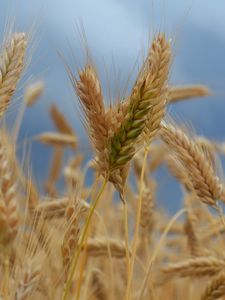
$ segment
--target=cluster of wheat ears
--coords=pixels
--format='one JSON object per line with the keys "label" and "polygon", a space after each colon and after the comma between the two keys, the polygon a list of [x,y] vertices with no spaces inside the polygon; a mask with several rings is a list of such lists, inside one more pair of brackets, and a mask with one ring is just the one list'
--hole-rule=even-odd
{"label": "cluster of wheat ears", "polygon": [[[217,172],[218,156],[224,153],[224,144],[214,142],[184,130],[165,115],[167,105],[183,99],[208,95],[208,89],[200,85],[173,87],[168,84],[171,60],[171,44],[164,34],[155,34],[147,56],[130,93],[125,99],[107,108],[104,104],[101,85],[95,67],[89,62],[74,75],[73,70],[67,71],[83,112],[83,120],[96,156],[84,166],[83,157],[77,148],[78,140],[73,127],[54,104],[50,109],[50,116],[56,128],[55,132],[45,132],[34,139],[51,147],[53,152],[48,179],[45,183],[45,195],[39,192],[31,175],[16,158],[17,147],[15,131],[9,130],[3,121],[25,67],[28,36],[24,33],[14,33],[9,36],[1,47],[0,66],[0,115],[2,122],[0,133],[0,299],[8,300],[43,299],[88,299],[92,300],[135,299],[199,299],[203,300],[220,299],[225,296],[225,239],[225,220],[221,208],[225,198],[224,185]],[[172,218],[157,207],[155,172],[164,163],[183,187],[183,207]],[[45,87],[40,81],[25,89],[21,110],[18,113],[17,127],[25,109],[35,103]],[[93,169],[94,181],[91,187],[86,184],[87,169]],[[70,148],[72,155],[66,164],[62,163],[66,148]],[[65,189],[58,192],[57,182],[60,177],[64,177]],[[131,168],[135,179],[135,189],[127,179]]]}

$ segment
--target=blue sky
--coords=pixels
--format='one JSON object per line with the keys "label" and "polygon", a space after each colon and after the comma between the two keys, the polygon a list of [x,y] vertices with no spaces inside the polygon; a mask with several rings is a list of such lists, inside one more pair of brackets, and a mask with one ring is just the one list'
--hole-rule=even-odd
{"label": "blue sky", "polygon": [[[29,30],[34,23],[36,33],[34,38],[36,50],[27,76],[31,74],[35,78],[45,77],[47,88],[47,96],[62,105],[72,119],[73,108],[72,101],[72,95],[62,62],[56,51],[60,51],[68,62],[82,67],[84,60],[82,45],[78,32],[78,28],[82,21],[93,58],[99,70],[105,91],[108,91],[108,76],[110,79],[112,87],[117,88],[114,76],[114,68],[120,79],[120,89],[124,86],[136,61],[140,64],[143,58],[143,51],[146,51],[151,33],[160,30],[165,30],[174,42],[174,61],[171,76],[172,83],[190,83],[195,82],[208,84],[216,93],[216,101],[207,100],[193,103],[183,103],[171,109],[180,116],[188,119],[198,127],[205,124],[211,135],[220,136],[213,124],[212,119],[218,108],[224,107],[224,100],[218,101],[224,94],[225,70],[225,61],[223,57],[225,45],[225,1],[210,1],[198,0],[194,1],[162,0],[158,1],[148,0],[137,1],[133,0],[100,0],[96,1],[90,0],[79,1],[69,0],[47,0],[43,1],[37,0],[1,0],[0,9],[0,29],[4,28],[5,23],[13,16],[16,21],[16,28],[23,30]],[[197,112],[204,108],[204,117]],[[208,119],[201,124],[206,115]],[[220,114],[216,116],[220,122]],[[42,101],[43,106],[48,103]]]}
{"label": "blue sky", "polygon": [[[35,31],[33,60],[24,79],[25,84],[28,79],[44,79],[46,86],[46,90],[40,102],[26,113],[21,133],[21,138],[28,137],[53,128],[48,116],[48,107],[52,102],[56,102],[67,116],[80,136],[82,150],[88,151],[87,139],[77,113],[74,96],[61,59],[57,52],[61,52],[66,61],[76,70],[76,66],[82,67],[85,62],[82,43],[78,31],[83,25],[90,50],[101,77],[106,98],[107,99],[110,81],[112,99],[119,88],[123,88],[133,68],[133,79],[147,49],[149,40],[154,32],[161,30],[166,31],[167,35],[172,38],[174,50],[174,59],[171,74],[171,82],[175,84],[196,83],[207,84],[213,91],[213,96],[203,100],[183,102],[169,108],[169,113],[196,128],[197,133],[205,135],[215,139],[224,140],[225,92],[225,1],[195,0],[190,1],[170,0],[96,0],[0,0],[0,38],[2,39],[5,26],[9,20],[15,19],[15,29],[29,31],[34,25]],[[45,170],[51,152],[39,145],[33,144],[32,150],[33,167],[39,175]],[[22,86],[19,94],[22,94]]]}

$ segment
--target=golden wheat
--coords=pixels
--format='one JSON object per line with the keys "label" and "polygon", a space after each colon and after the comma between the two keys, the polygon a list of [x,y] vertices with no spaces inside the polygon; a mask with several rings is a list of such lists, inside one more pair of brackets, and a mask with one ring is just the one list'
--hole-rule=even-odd
{"label": "golden wheat", "polygon": [[[170,42],[161,32],[154,37],[147,56],[128,97],[106,108],[103,93],[96,69],[89,61],[77,74],[68,71],[83,111],[83,120],[96,156],[86,164],[85,153],[81,153],[79,141],[74,128],[55,104],[50,106],[49,112],[56,132],[44,132],[31,140],[40,142],[52,148],[51,160],[44,181],[36,180],[24,162],[19,163],[16,154],[22,145],[16,141],[15,136],[4,124],[0,129],[0,299],[35,300],[71,300],[109,300],[124,299],[131,300],[166,299],[203,300],[222,299],[225,295],[225,278],[224,274],[225,260],[224,249],[225,220],[219,201],[225,202],[225,191],[223,177],[217,175],[218,154],[224,155],[224,141],[218,142],[192,134],[178,126],[164,120],[166,105],[184,99],[210,95],[208,88],[200,85],[169,87],[168,82],[172,52]],[[2,48],[3,52],[0,61],[0,118],[4,115],[12,99],[26,63],[27,34],[15,33]],[[165,184],[156,170],[167,165],[169,171],[184,188],[182,192],[183,208],[172,217],[162,209],[157,190]],[[22,117],[25,110],[41,96],[45,83],[40,81],[26,87],[23,105],[18,115]],[[89,168],[93,174],[93,183],[89,183]],[[115,189],[119,192],[123,202],[119,201]],[[62,180],[66,181],[64,186],[57,183]],[[170,205],[173,199],[165,198]],[[109,180],[114,185],[106,185]],[[38,189],[40,185],[46,189]]]}

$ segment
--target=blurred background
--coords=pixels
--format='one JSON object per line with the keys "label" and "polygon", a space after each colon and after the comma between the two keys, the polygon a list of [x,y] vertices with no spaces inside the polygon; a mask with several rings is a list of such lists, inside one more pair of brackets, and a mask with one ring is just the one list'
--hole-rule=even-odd
{"label": "blurred background", "polygon": [[[49,108],[52,103],[56,103],[74,127],[80,139],[80,148],[90,159],[91,153],[86,133],[81,124],[76,105],[76,100],[64,67],[64,60],[73,68],[74,72],[85,64],[84,37],[84,31],[92,58],[98,69],[104,91],[106,102],[113,101],[119,91],[123,92],[129,77],[128,92],[146,53],[153,34],[159,31],[164,31],[172,40],[174,54],[170,80],[172,84],[187,84],[198,83],[208,85],[213,92],[212,96],[197,100],[186,101],[170,106],[168,110],[170,114],[194,128],[197,133],[216,140],[225,140],[224,126],[225,120],[225,1],[195,0],[191,1],[167,0],[100,0],[96,1],[88,0],[0,0],[0,36],[3,41],[5,30],[10,23],[14,22],[15,30],[33,33],[31,46],[32,61],[20,85],[20,89],[14,100],[16,103],[8,113],[9,124],[13,125],[25,86],[32,82],[40,79],[45,82],[45,91],[39,102],[26,111],[20,134],[21,145],[25,137],[31,140],[30,148],[32,171],[40,187],[43,178],[47,178],[47,171],[52,153],[50,148],[32,141],[32,137],[47,130],[53,130],[53,125],[49,116]],[[156,176],[160,181],[159,201],[160,205],[165,203],[171,212],[177,211],[180,204],[178,200],[181,194],[174,181],[166,172],[159,172]]]}

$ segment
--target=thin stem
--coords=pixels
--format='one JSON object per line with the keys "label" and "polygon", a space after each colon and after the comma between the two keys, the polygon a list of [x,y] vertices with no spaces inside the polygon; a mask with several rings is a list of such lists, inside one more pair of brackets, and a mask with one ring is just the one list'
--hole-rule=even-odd
{"label": "thin stem", "polygon": [[128,221],[128,206],[126,200],[123,202],[124,206],[124,224],[125,238],[126,252],[126,256],[127,272],[127,278],[129,277],[130,271],[130,262],[129,239]]}
{"label": "thin stem", "polygon": [[4,260],[4,275],[3,279],[4,281],[3,287],[3,291],[4,299],[7,300],[9,299],[9,259],[7,255]]}
{"label": "thin stem", "polygon": [[80,298],[81,288],[83,279],[83,275],[84,271],[87,261],[87,242],[89,233],[89,229],[88,231],[84,242],[84,246],[83,255],[81,261],[81,265],[79,271],[80,271],[79,278],[77,286],[76,300],[79,300]]}
{"label": "thin stem", "polygon": [[167,225],[164,231],[161,236],[159,241],[152,255],[149,260],[146,274],[142,284],[138,298],[138,300],[144,299],[143,298],[144,292],[145,290],[152,266],[158,254],[161,247],[162,247],[162,243],[163,243],[169,231],[173,225],[176,220],[182,215],[188,211],[188,209],[182,209],[176,213]]}
{"label": "thin stem", "polygon": [[137,248],[139,232],[140,222],[141,216],[142,202],[142,198],[144,187],[145,165],[146,167],[147,158],[149,149],[147,146],[145,149],[142,167],[140,181],[140,187],[138,200],[138,204],[136,217],[136,221],[134,235],[132,246],[132,250],[129,270],[128,283],[127,281],[126,295],[125,299],[128,300],[130,299],[131,288],[133,273],[134,269],[134,265]]}
{"label": "thin stem", "polygon": [[[76,300],[79,300],[80,298],[81,288],[83,279],[83,275],[84,271],[87,261],[87,244],[89,233],[89,232],[90,227],[87,231],[86,237],[85,237],[84,241],[83,245],[84,243],[83,257],[82,255],[81,262],[79,272],[80,273],[79,276],[77,285]],[[94,199],[94,196],[96,191],[99,178],[98,176],[97,176],[94,182],[94,186],[91,192],[91,199]]]}
{"label": "thin stem", "polygon": [[84,226],[83,232],[81,236],[77,251],[72,261],[69,275],[66,284],[63,297],[62,299],[65,300],[67,299],[69,292],[71,286],[78,261],[80,255],[86,236],[87,235],[90,223],[95,210],[104,191],[108,181],[107,179],[104,179],[103,185],[102,186],[92,206],[90,207],[89,214],[85,223]]}

